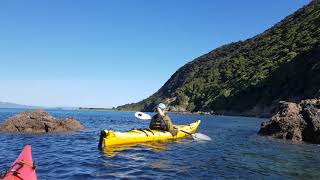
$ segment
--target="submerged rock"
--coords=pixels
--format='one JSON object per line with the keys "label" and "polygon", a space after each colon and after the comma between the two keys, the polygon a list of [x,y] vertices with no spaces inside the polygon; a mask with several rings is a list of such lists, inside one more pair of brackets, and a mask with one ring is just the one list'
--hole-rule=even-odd
{"label": "submerged rock", "polygon": [[0,132],[8,132],[31,133],[38,133],[59,132],[64,132],[77,131],[82,129],[84,127],[78,121],[73,118],[59,119],[56,118],[50,115],[45,111],[40,109],[36,110],[23,112],[12,117],[5,122],[1,125],[0,126]]}
{"label": "submerged rock", "polygon": [[262,135],[268,135],[283,139],[290,139],[294,141],[303,141],[320,144],[320,99],[310,99],[301,101],[299,104],[281,101],[278,108],[276,114],[272,117],[270,121],[261,123],[261,128],[259,132]]}

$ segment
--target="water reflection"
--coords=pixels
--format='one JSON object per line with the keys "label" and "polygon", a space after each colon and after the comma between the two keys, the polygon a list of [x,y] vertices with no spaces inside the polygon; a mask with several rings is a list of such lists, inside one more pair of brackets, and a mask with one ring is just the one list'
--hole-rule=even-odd
{"label": "water reflection", "polygon": [[163,159],[164,160],[159,160],[151,163],[151,167],[155,169],[160,169],[164,170],[169,169],[171,168],[171,164],[170,161]]}
{"label": "water reflection", "polygon": [[156,142],[152,142],[140,143],[128,144],[124,145],[110,146],[104,147],[103,151],[107,157],[111,158],[119,154],[120,152],[125,151],[131,150],[134,151],[144,151],[146,150],[155,152],[159,152],[164,151],[167,149],[169,141],[160,141]]}

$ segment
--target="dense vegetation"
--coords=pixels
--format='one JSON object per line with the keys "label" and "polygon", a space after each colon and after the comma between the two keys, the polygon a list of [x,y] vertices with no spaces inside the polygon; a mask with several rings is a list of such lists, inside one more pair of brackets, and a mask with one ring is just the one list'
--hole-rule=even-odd
{"label": "dense vegetation", "polygon": [[312,1],[310,4],[300,9],[277,24],[265,32],[245,41],[241,41],[225,45],[197,58],[179,69],[157,92],[150,97],[138,103],[128,104],[117,108],[123,110],[137,110],[150,111],[159,102],[166,102],[169,106],[171,111],[214,111],[218,113],[227,113],[253,115],[269,114],[274,104],[281,100],[288,100],[295,101],[304,98],[311,98],[316,96],[320,96],[320,50],[319,46],[320,34],[320,1]]}

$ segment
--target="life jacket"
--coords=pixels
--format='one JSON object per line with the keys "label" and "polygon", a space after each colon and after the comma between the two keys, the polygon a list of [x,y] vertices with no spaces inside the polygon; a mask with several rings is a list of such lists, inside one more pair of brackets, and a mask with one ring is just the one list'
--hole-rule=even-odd
{"label": "life jacket", "polygon": [[163,117],[158,114],[157,114],[155,115],[154,115],[150,123],[150,124],[149,128],[153,130],[169,131],[168,130],[168,128],[166,123],[163,118]]}

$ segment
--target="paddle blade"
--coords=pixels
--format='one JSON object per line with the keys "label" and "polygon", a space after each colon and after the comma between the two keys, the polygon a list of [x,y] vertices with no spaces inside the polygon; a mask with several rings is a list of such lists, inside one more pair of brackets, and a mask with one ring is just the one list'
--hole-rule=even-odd
{"label": "paddle blade", "polygon": [[152,119],[151,116],[145,113],[141,112],[136,112],[135,115],[136,118],[144,120],[151,120]]}
{"label": "paddle blade", "polygon": [[203,141],[211,141],[212,139],[208,136],[201,133],[194,133],[196,134],[192,134],[192,136],[194,140]]}

